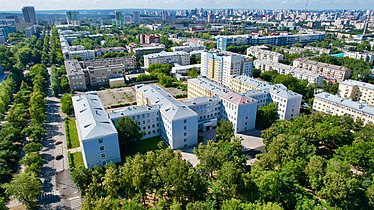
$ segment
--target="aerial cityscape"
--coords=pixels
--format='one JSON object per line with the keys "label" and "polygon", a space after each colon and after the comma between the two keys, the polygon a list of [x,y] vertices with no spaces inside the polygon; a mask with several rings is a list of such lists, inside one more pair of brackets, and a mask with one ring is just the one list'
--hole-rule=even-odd
{"label": "aerial cityscape", "polygon": [[0,209],[65,209],[110,210],[114,209],[137,210],[279,210],[374,209],[374,0],[369,0],[301,0],[205,1],[195,0],[113,1],[60,0],[42,1],[0,1],[0,185]]}

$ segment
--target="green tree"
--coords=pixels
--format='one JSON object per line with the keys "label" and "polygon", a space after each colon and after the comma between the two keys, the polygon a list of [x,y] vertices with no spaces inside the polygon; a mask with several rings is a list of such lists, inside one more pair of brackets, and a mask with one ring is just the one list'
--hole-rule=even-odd
{"label": "green tree", "polygon": [[3,185],[5,189],[5,193],[9,196],[14,198],[18,200],[22,203],[28,208],[26,209],[36,209],[38,205],[38,196],[41,194],[42,184],[39,178],[34,175],[35,174],[29,173],[24,173],[22,174],[16,174],[10,182]]}
{"label": "green tree", "polygon": [[70,94],[64,94],[61,98],[61,108],[62,112],[63,112],[69,115],[73,113],[73,107],[72,98]]}
{"label": "green tree", "polygon": [[143,135],[140,130],[140,129],[137,124],[137,122],[135,122],[129,117],[123,117],[118,120],[117,124],[117,128],[119,135],[119,141],[121,145],[121,147],[125,149],[127,151],[133,146],[141,139]]}
{"label": "green tree", "polygon": [[188,75],[192,78],[196,78],[200,75],[199,74],[195,67],[194,67],[189,71]]}
{"label": "green tree", "polygon": [[24,150],[26,154],[34,152],[39,152],[43,147],[43,145],[41,143],[31,142],[27,144],[26,144],[23,149]]}
{"label": "green tree", "polygon": [[231,141],[232,137],[234,137],[234,131],[233,124],[229,121],[225,120],[221,120],[219,123],[218,127],[216,129],[216,140],[219,141]]}
{"label": "green tree", "polygon": [[61,77],[60,83],[61,91],[64,93],[69,93],[70,91],[70,87],[68,79],[65,75]]}
{"label": "green tree", "polygon": [[277,106],[275,103],[270,103],[265,106],[258,109],[256,119],[256,128],[258,129],[262,129],[270,127],[276,120],[278,115],[278,111]]}

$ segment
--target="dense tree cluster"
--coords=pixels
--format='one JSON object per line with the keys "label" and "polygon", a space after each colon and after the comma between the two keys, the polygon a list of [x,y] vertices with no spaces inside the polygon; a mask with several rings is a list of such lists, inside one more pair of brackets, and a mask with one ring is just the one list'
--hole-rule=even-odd
{"label": "dense tree cluster", "polygon": [[70,87],[66,74],[65,66],[63,65],[62,64],[58,70],[55,65],[52,65],[51,70],[51,74],[50,81],[51,85],[52,93],[54,96],[58,96],[60,94],[69,93],[70,91]]}
{"label": "dense tree cluster", "polygon": [[187,86],[183,84],[175,78],[173,78],[170,74],[172,68],[172,64],[151,64],[148,68],[147,70],[149,74],[141,74],[137,77],[136,81],[138,82],[142,81],[157,80],[159,84],[165,87],[176,87],[183,90],[187,90]]}
{"label": "dense tree cluster", "polygon": [[374,187],[372,166],[374,146],[374,125],[363,126],[361,122],[345,116],[340,117],[316,113],[308,116],[303,115],[291,121],[277,121],[262,134],[265,145],[265,151],[251,167],[246,166],[246,158],[243,154],[240,141],[232,137],[231,132],[224,123],[221,123],[220,140],[215,143],[210,140],[206,146],[201,144],[194,151],[200,162],[195,167],[181,158],[181,154],[170,149],[164,149],[128,157],[123,165],[117,167],[111,164],[103,168],[88,169],[84,168],[73,170],[73,179],[85,199],[82,209],[206,209],[210,210],[217,209],[323,209],[327,208],[348,209],[372,209],[374,205]]}

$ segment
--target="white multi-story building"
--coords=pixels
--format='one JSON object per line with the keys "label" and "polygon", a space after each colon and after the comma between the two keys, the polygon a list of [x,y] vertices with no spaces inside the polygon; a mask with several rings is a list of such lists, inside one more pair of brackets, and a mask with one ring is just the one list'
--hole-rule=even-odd
{"label": "white multi-story building", "polygon": [[274,52],[267,50],[264,49],[258,46],[252,46],[248,48],[247,49],[247,55],[250,56],[254,56],[256,59],[261,60],[266,60],[266,61],[278,63],[283,61],[284,55],[280,53]]}
{"label": "white multi-story building", "polygon": [[179,46],[171,47],[172,51],[174,52],[183,51],[189,53],[193,51],[197,51],[204,50],[207,48],[204,45],[192,43],[188,43],[190,44],[183,46]]}
{"label": "white multi-story building", "polygon": [[77,130],[85,167],[91,168],[97,165],[104,165],[110,162],[116,163],[121,161],[117,130],[108,116],[96,93],[90,93],[72,97],[73,104],[76,120]]}
{"label": "white multi-story building", "polygon": [[285,86],[281,84],[271,85],[270,83],[259,80],[249,77],[241,75],[231,78],[230,86],[228,87],[235,91],[240,92],[244,92],[246,96],[253,98],[258,100],[258,106],[264,106],[269,103],[272,102],[276,103],[278,107],[278,115],[280,119],[291,119],[297,116],[299,116],[301,107],[302,95],[289,90]]}
{"label": "white multi-story building", "polygon": [[172,71],[170,71],[174,74],[178,74],[187,75],[191,69],[192,71],[193,67],[197,72],[200,72],[201,68],[201,64],[197,64],[187,65],[183,66],[178,64],[174,64],[174,67],[172,67]]}
{"label": "white multi-story building", "polygon": [[318,47],[310,46],[305,46],[304,49],[317,53],[321,55],[322,54],[331,54],[332,52],[332,50],[330,49]]}
{"label": "white multi-story building", "polygon": [[165,91],[156,85],[137,85],[136,88],[136,96],[138,105],[145,105],[149,106],[154,105],[158,105],[160,110],[160,134],[163,140],[173,149],[177,149],[190,146],[196,145],[198,142],[198,114],[193,111],[188,107],[184,104],[173,97]]}
{"label": "white multi-story building", "polygon": [[339,84],[338,94],[340,97],[352,99],[352,100],[367,104],[371,106],[374,106],[374,85],[372,84],[362,82],[353,80],[345,80]]}
{"label": "white multi-story building", "polygon": [[254,63],[255,68],[256,68],[262,71],[269,71],[273,70],[280,74],[285,75],[290,74],[295,77],[299,79],[306,80],[311,84],[316,83],[314,84],[322,85],[323,80],[323,76],[321,74],[310,72],[312,71],[307,71],[300,68],[295,67],[280,63],[272,62],[265,60],[255,60]]}
{"label": "white multi-story building", "polygon": [[314,73],[320,74],[326,78],[327,79],[341,81],[350,77],[351,73],[351,70],[342,66],[340,66],[314,61],[307,58],[298,58],[293,61],[293,66],[299,68],[301,68],[305,70],[310,71]]}
{"label": "white multi-story building", "polygon": [[247,97],[241,94],[234,92],[229,89],[222,86],[206,78],[201,77],[197,78],[188,80],[188,98],[192,99],[198,97],[217,97],[221,99],[220,117],[227,120],[231,121],[233,124],[235,132],[242,132],[247,130],[254,129],[255,125],[257,109],[257,101],[252,98]]}
{"label": "white multi-story building", "polygon": [[344,51],[344,57],[347,57],[357,59],[361,59],[365,61],[370,63],[372,66],[374,63],[374,53],[370,52],[356,52],[348,51]]}
{"label": "white multi-story building", "polygon": [[198,116],[199,130],[204,131],[209,130],[212,128],[216,127],[221,116],[220,117],[221,109],[221,100],[217,97],[197,97],[199,98],[188,99],[182,102],[191,109],[198,114]]}
{"label": "white multi-story building", "polygon": [[120,109],[114,110],[108,112],[110,118],[116,126],[119,119],[126,116],[131,118],[139,126],[140,130],[143,134],[142,139],[146,139],[158,136],[160,136],[160,122],[161,122],[159,106],[158,105],[146,106],[133,106]]}
{"label": "white multi-story building", "polygon": [[225,51],[211,51],[207,52],[201,52],[201,75],[206,77],[220,84],[227,86],[231,77],[233,76],[242,75],[252,76],[253,62],[252,57],[242,55]]}
{"label": "white multi-story building", "polygon": [[167,52],[163,51],[163,52],[152,54],[144,55],[144,65],[147,69],[151,64],[170,64],[177,63],[181,65],[189,65],[190,63],[190,54],[186,52],[181,51],[175,52]]}
{"label": "white multi-story building", "polygon": [[337,115],[340,116],[344,115],[348,115],[355,119],[360,119],[366,124],[370,123],[374,123],[374,107],[363,104],[347,99],[339,97],[339,96],[324,92],[316,95],[315,96],[313,104],[313,110],[333,115]]}

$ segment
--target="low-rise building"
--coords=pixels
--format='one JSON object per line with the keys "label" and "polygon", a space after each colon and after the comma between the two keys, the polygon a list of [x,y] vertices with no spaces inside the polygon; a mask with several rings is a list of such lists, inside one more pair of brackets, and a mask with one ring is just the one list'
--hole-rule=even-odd
{"label": "low-rise building", "polygon": [[165,46],[162,44],[158,45],[154,45],[143,47],[137,47],[131,48],[133,47],[127,47],[129,53],[134,53],[137,58],[141,58],[144,55],[157,53],[161,52],[165,50]]}
{"label": "low-rise building", "polygon": [[277,103],[278,108],[278,115],[280,119],[291,119],[297,116],[299,116],[301,107],[302,95],[289,90],[285,86],[281,84],[277,84],[273,85],[269,83],[249,77],[241,75],[231,78],[231,80],[229,88],[235,91],[240,92],[244,92],[246,96],[251,97],[259,101],[258,106],[264,106],[271,102]]}
{"label": "low-rise building", "polygon": [[311,84],[315,84],[322,85],[323,80],[323,76],[321,74],[310,72],[312,71],[307,71],[300,68],[295,67],[280,63],[272,62],[265,60],[255,60],[254,63],[255,68],[256,68],[262,71],[277,71],[278,74],[286,75],[289,74],[299,79],[306,80]]}
{"label": "low-rise building", "polygon": [[342,81],[345,79],[349,78],[351,74],[351,70],[345,67],[314,61],[307,58],[298,58],[293,61],[293,65],[294,67],[301,68],[305,70],[310,71],[317,74],[321,74],[325,78],[331,80]]}
{"label": "low-rise building", "polygon": [[198,114],[193,111],[188,107],[184,104],[176,99],[158,86],[153,84],[151,85],[140,85],[136,86],[136,96],[138,105],[145,105],[149,106],[154,105],[158,105],[160,110],[160,135],[167,145],[169,145],[173,149],[177,149],[192,146],[198,144]]}
{"label": "low-rise building", "polygon": [[135,122],[136,122],[140,130],[143,134],[142,139],[148,139],[154,137],[160,136],[160,128],[161,124],[160,111],[160,107],[157,105],[146,106],[141,104],[140,106],[133,106],[111,111],[108,112],[110,118],[116,126],[119,119],[126,116],[131,118]]}
{"label": "low-rise building", "polygon": [[187,65],[183,66],[178,64],[174,64],[174,67],[172,67],[172,71],[171,71],[173,74],[177,74],[188,75],[189,71],[194,68],[197,72],[200,72],[201,68],[201,64],[197,64]]}
{"label": "low-rise building", "polygon": [[243,94],[237,93],[214,82],[206,78],[201,77],[197,78],[188,80],[188,98],[191,99],[201,97],[218,97],[221,101],[220,115],[220,119],[225,119],[231,121],[233,125],[235,132],[242,132],[247,130],[254,129],[256,120],[257,106],[257,101],[252,98],[247,97]]}
{"label": "low-rise building", "polygon": [[163,51],[163,52],[152,54],[144,55],[144,65],[147,69],[151,64],[170,64],[177,63],[181,65],[189,65],[190,63],[190,54],[186,52],[181,51],[175,52],[167,52]]}
{"label": "low-rise building", "polygon": [[95,56],[97,57],[101,57],[105,55],[106,53],[115,52],[119,52],[123,53],[128,51],[127,50],[125,47],[111,47],[107,48],[103,48],[95,49]]}
{"label": "low-rise building", "polygon": [[338,116],[347,115],[357,120],[358,119],[362,120],[365,124],[374,123],[374,107],[370,106],[357,102],[334,95],[329,93],[324,92],[316,95],[315,96],[313,104],[313,110],[329,114]]}
{"label": "low-rise building", "polygon": [[204,50],[207,48],[204,45],[192,43],[188,43],[190,44],[183,46],[179,46],[171,47],[172,51],[174,52],[183,51],[189,53],[193,51],[197,51]]}
{"label": "low-rise building", "polygon": [[283,61],[284,55],[280,53],[274,52],[267,50],[260,48],[262,47],[256,46],[252,46],[248,48],[247,49],[247,55],[249,56],[253,56],[257,59],[260,60],[264,60],[272,62],[278,63]]}
{"label": "low-rise building", "polygon": [[86,168],[91,168],[97,165],[101,166],[111,162],[116,163],[121,161],[121,157],[118,139],[118,133],[108,116],[96,93],[89,93],[72,97],[73,105],[76,119],[76,123],[79,141],[81,145],[84,164]]}
{"label": "low-rise building", "polygon": [[339,84],[338,95],[341,97],[351,99],[358,102],[370,105],[370,106],[374,106],[374,85],[372,84],[362,82],[353,80],[346,80],[340,83]]}
{"label": "low-rise building", "polygon": [[65,66],[71,90],[84,90],[90,87],[106,85],[109,85],[109,80],[115,78],[120,78],[129,72],[134,70],[137,68],[136,63],[136,58],[133,56],[127,56],[125,57],[113,58],[84,61],[79,62],[78,60],[65,60]]}
{"label": "low-rise building", "polygon": [[304,49],[311,51],[315,53],[317,53],[321,55],[322,54],[331,54],[332,52],[332,50],[330,49],[318,47],[310,46],[305,46]]}
{"label": "low-rise building", "polygon": [[356,52],[348,51],[344,51],[344,57],[347,57],[356,59],[360,59],[370,63],[372,66],[374,63],[374,53],[372,52]]}
{"label": "low-rise building", "polygon": [[140,44],[145,44],[160,43],[160,37],[161,39],[160,35],[152,34],[142,34],[139,36],[140,42]]}

